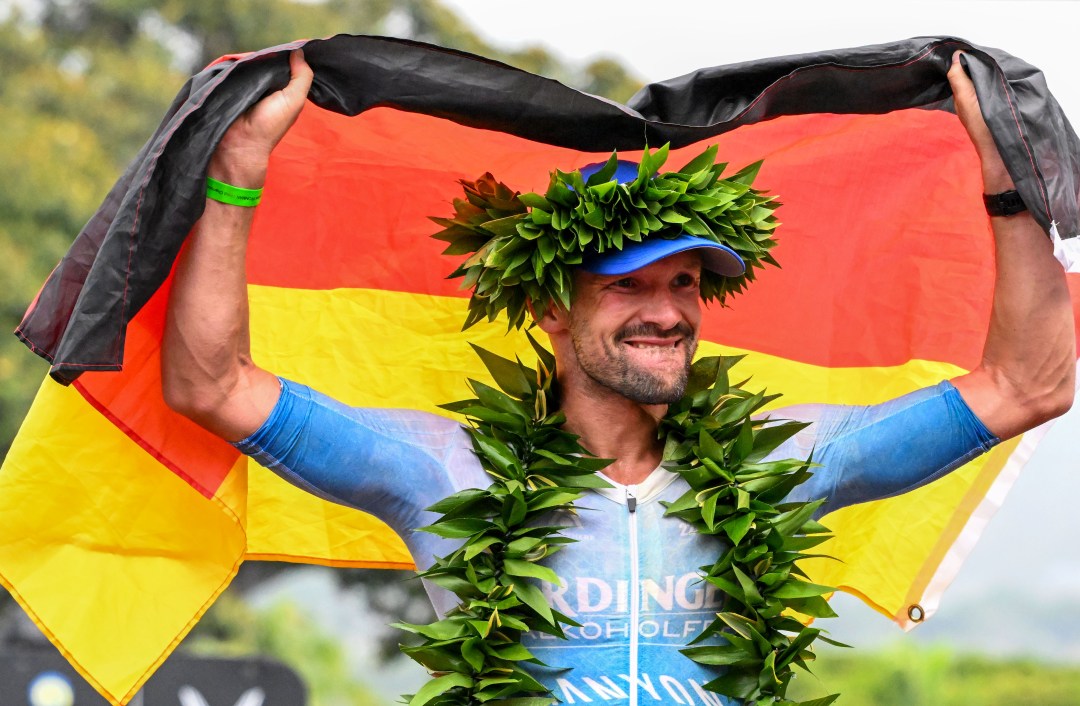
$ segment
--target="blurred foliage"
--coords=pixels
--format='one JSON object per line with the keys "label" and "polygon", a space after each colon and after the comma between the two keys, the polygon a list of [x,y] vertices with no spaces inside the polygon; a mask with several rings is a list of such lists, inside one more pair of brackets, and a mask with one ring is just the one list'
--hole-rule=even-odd
{"label": "blurred foliage", "polygon": [[[366,634],[367,641],[375,647],[379,660],[404,659],[399,650],[399,644],[415,642],[411,635],[389,627],[390,623],[400,621],[419,623],[432,621],[434,612],[420,581],[416,580],[415,572],[407,570],[337,568],[324,570],[336,584],[339,595],[353,594],[353,602],[363,605],[371,627]],[[243,563],[225,595],[245,596],[261,590],[282,573],[296,570],[313,571],[319,568],[279,562],[260,561]]]}
{"label": "blurred foliage", "polygon": [[[127,164],[154,129],[186,77],[220,55],[257,49],[297,39],[345,33],[402,36],[476,53],[559,80],[586,91],[625,101],[641,84],[613,59],[599,59],[580,69],[566,65],[538,45],[510,51],[491,46],[457,16],[434,0],[222,0],[211,4],[189,0],[50,0],[17,4],[0,0],[0,125],[0,173],[7,174],[0,199],[0,330],[13,331],[36,291]],[[12,335],[0,335],[0,460],[5,454],[47,368],[45,363],[28,352]],[[37,10],[24,15],[13,9],[24,5]]]}
{"label": "blurred foliage", "polygon": [[227,594],[218,600],[185,641],[182,649],[192,654],[207,657],[231,658],[258,655],[272,657],[289,666],[299,674],[309,690],[309,706],[366,706],[380,703],[379,699],[361,686],[351,677],[347,656],[338,639],[320,632],[300,607],[290,602],[279,602],[263,610],[253,609],[234,594]]}
{"label": "blurred foliage", "polygon": [[1018,704],[1045,706],[1074,706],[1080,691],[1080,665],[1050,665],[1032,659],[991,657],[958,653],[946,646],[920,646],[910,642],[903,642],[875,652],[824,650],[814,665],[814,676],[799,673],[788,696],[799,701],[839,691],[843,696],[837,703],[844,706],[1011,706]]}

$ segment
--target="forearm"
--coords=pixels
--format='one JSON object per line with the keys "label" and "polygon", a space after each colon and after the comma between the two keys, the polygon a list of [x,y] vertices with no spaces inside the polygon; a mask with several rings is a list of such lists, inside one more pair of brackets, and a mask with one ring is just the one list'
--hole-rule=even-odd
{"label": "forearm", "polygon": [[[1075,387],[1075,336],[1071,300],[1062,266],[1053,256],[1053,244],[1028,211],[1011,216],[990,218],[995,245],[996,273],[991,319],[980,365],[974,372],[954,381],[972,409],[997,436],[1007,439],[1068,410]],[[982,154],[984,193],[994,194],[1013,189],[1014,185],[998,153]]]}
{"label": "forearm", "polygon": [[[268,385],[270,375],[253,364],[249,348],[247,286],[245,264],[248,238],[254,209],[225,204],[208,199],[203,216],[196,225],[180,257],[170,297],[162,348],[163,393],[170,406],[226,438],[241,438],[259,425],[274,402],[275,383]],[[244,179],[232,176],[233,181],[251,184],[260,177]],[[224,182],[226,170],[218,169],[217,173]]]}
{"label": "forearm", "polygon": [[[991,319],[981,362],[973,372],[953,381],[971,409],[996,436],[1005,440],[1067,411],[1073,401],[1076,356],[1073,311],[1063,269],[1054,257],[1051,241],[1027,211],[1015,215],[991,217],[996,259],[996,274]],[[958,51],[948,73],[959,119],[964,126],[979,157],[985,194],[999,194],[1015,187],[981,112],[974,85],[964,72]]]}

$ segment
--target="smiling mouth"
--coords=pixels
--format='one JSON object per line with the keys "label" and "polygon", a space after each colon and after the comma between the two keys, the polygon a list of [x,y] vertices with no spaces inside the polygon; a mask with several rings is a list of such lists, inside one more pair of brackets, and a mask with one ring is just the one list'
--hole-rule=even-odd
{"label": "smiling mouth", "polygon": [[639,350],[676,350],[683,343],[682,338],[668,341],[647,342],[631,341],[622,341],[623,344]]}
{"label": "smiling mouth", "polygon": [[695,338],[694,331],[687,322],[680,322],[670,328],[665,328],[649,323],[641,323],[625,327],[616,334],[615,342],[637,350],[650,351],[676,351],[691,344]]}

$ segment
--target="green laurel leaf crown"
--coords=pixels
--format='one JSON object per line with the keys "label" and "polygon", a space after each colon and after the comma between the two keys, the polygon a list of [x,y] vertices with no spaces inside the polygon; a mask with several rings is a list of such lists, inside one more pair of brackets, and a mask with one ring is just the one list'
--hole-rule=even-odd
{"label": "green laurel leaf crown", "polygon": [[454,200],[455,216],[431,219],[444,228],[431,237],[448,242],[444,255],[470,255],[449,277],[463,277],[462,289],[473,289],[463,330],[483,320],[494,321],[505,309],[509,328],[520,327],[525,323],[528,301],[540,312],[555,303],[569,309],[572,298],[572,269],[589,256],[615,250],[647,238],[675,238],[683,234],[702,237],[731,248],[746,262],[743,275],[728,277],[704,270],[701,277],[701,299],[724,304],[728,296],[743,291],[765,264],[779,266],[769,252],[776,244],[772,233],[779,224],[774,213],[780,202],[752,186],[762,163],[757,161],[727,178],[720,178],[728,164],[715,162],[718,148],[714,145],[676,171],[659,173],[670,151],[667,145],[655,151],[644,150],[635,180],[621,184],[613,179],[619,159],[614,152],[601,169],[585,181],[580,171],[553,171],[545,193],[517,193],[488,172],[474,181],[460,180],[466,198]]}

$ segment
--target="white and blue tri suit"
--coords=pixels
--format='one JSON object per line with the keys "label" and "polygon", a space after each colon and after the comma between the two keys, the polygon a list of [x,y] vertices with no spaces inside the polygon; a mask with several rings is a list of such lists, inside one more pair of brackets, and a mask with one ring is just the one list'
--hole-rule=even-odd
{"label": "white and blue tri suit", "polygon": [[[590,491],[577,504],[581,511],[560,518],[576,543],[553,555],[548,563],[563,583],[544,587],[552,606],[582,625],[567,629],[568,641],[533,633],[522,641],[548,668],[525,665],[565,703],[694,704],[717,706],[725,700],[700,688],[717,674],[678,653],[722,608],[717,592],[700,579],[698,567],[712,564],[722,548],[717,538],[697,534],[682,520],[664,517],[663,501],[674,501],[688,488],[680,477],[659,467],[641,484]],[[450,554],[461,542],[413,530],[438,518],[423,508],[464,488],[484,488],[490,484],[461,425],[451,419],[415,411],[351,408],[295,382],[282,380],[282,395],[263,427],[235,446],[288,481],[323,498],[368,512],[385,521],[404,539],[418,567],[429,568],[435,556]],[[951,383],[945,382],[872,407],[805,405],[776,410],[768,416],[812,423],[769,455],[773,459],[815,457],[814,476],[794,491],[790,500],[826,499],[820,515],[844,506],[903,493],[932,481],[991,448],[998,441],[973,414]],[[456,604],[455,596],[437,587],[427,586],[434,607],[441,616]]]}

